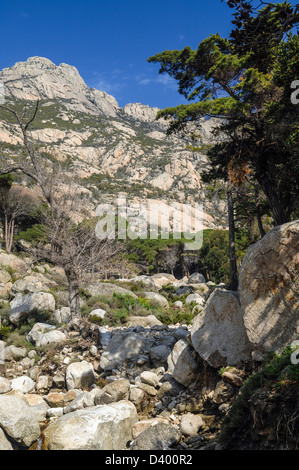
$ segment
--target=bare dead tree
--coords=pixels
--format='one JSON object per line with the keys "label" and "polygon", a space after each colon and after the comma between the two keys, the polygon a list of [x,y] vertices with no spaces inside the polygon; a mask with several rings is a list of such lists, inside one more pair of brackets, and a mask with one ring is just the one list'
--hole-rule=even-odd
{"label": "bare dead tree", "polygon": [[170,270],[171,274],[174,275],[174,269],[178,262],[179,261],[180,247],[178,244],[173,244],[166,248],[162,253],[162,261],[163,267],[165,266],[167,270]]}
{"label": "bare dead tree", "polygon": [[36,198],[27,189],[17,185],[13,185],[8,191],[0,191],[0,216],[2,220],[3,236],[5,244],[5,248],[7,252],[11,251],[13,243],[13,238],[15,231],[15,225],[19,218],[30,215],[33,210],[37,208],[38,202]]}
{"label": "bare dead tree", "polygon": [[56,194],[52,199],[52,206],[48,206],[41,216],[42,227],[41,242],[33,247],[31,251],[36,261],[46,261],[63,268],[67,277],[69,296],[69,304],[71,312],[71,319],[80,318],[80,299],[79,295],[82,282],[99,270],[118,269],[120,264],[123,245],[116,241],[105,238],[98,238],[95,231],[97,219],[84,212],[84,208],[88,207],[88,201],[80,192],[80,188],[71,181],[66,185],[65,176],[63,183],[56,180],[55,185]]}
{"label": "bare dead tree", "polygon": [[36,118],[38,111],[40,102],[37,100],[34,106],[33,111],[29,111],[26,105],[24,106],[22,116],[12,108],[4,105],[0,105],[0,108],[6,111],[15,121],[20,132],[26,156],[22,155],[9,158],[4,155],[0,155],[0,175],[3,175],[20,171],[25,175],[31,178],[40,188],[46,201],[51,205],[53,204],[53,179],[55,176],[49,165],[49,161],[46,161],[41,155],[37,148],[36,143],[33,142],[29,134],[30,126]]}
{"label": "bare dead tree", "polygon": [[183,275],[188,277],[189,279],[190,275],[190,269],[194,264],[198,264],[198,253],[195,251],[184,251],[181,255],[181,262],[183,271]]}
{"label": "bare dead tree", "polygon": [[80,317],[79,291],[82,280],[99,266],[103,269],[118,264],[122,245],[113,240],[97,238],[95,230],[96,220],[92,218],[86,209],[88,203],[81,194],[79,185],[74,182],[74,178],[70,178],[59,169],[49,165],[49,161],[44,158],[38,151],[35,144],[30,137],[28,131],[38,112],[39,102],[37,101],[33,112],[29,118],[26,108],[21,116],[14,110],[5,106],[0,106],[15,118],[20,129],[27,158],[18,157],[8,162],[4,156],[0,156],[0,174],[4,175],[18,170],[35,181],[42,192],[43,197],[48,207],[42,214],[43,229],[41,235],[41,243],[31,249],[36,261],[44,260],[59,266],[63,268],[67,277],[69,292],[69,302],[71,313],[71,320]]}

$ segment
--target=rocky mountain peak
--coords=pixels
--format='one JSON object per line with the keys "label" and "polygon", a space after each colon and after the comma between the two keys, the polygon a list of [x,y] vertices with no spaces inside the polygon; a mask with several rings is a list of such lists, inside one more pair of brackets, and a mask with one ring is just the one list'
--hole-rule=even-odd
{"label": "rocky mountain peak", "polygon": [[151,122],[155,121],[156,115],[159,110],[160,109],[156,107],[152,108],[150,106],[141,104],[142,103],[128,103],[123,109],[124,112],[129,116],[144,122]]}
{"label": "rocky mountain peak", "polygon": [[69,109],[95,114],[115,115],[118,108],[118,104],[114,98],[103,92],[88,88],[75,66],[62,63],[58,66],[48,59],[41,57],[32,57],[23,62],[17,62],[13,67],[4,69],[0,73],[0,80],[5,84],[6,95],[12,98],[27,100],[34,100],[38,99],[45,100],[63,100]]}
{"label": "rocky mountain peak", "polygon": [[[190,144],[195,145],[188,137],[166,135],[168,125],[165,120],[155,120],[159,108],[145,105],[141,103],[130,103],[121,108],[114,97],[102,91],[88,87],[74,66],[63,63],[57,66],[51,60],[41,57],[30,57],[26,62],[17,62],[13,67],[0,70],[0,82],[4,83],[7,103],[22,108],[24,100],[31,104],[39,98],[41,101],[38,113],[30,131],[31,137],[50,158],[65,165],[66,171],[72,178],[76,176],[91,193],[91,211],[97,207],[101,194],[110,195],[113,201],[119,192],[124,192],[137,204],[150,199],[157,199],[164,204],[180,203],[189,204],[193,201],[197,203],[203,203],[204,226],[210,228],[226,226],[225,203],[221,201],[213,202],[201,179],[201,173],[209,163],[204,151],[190,151]],[[9,160],[19,153],[18,146],[23,141],[18,128],[7,120],[7,115],[0,113],[0,142],[6,145],[6,156]],[[202,120],[201,126],[196,129],[200,139],[198,146],[209,144],[214,140],[212,132],[216,122]]]}

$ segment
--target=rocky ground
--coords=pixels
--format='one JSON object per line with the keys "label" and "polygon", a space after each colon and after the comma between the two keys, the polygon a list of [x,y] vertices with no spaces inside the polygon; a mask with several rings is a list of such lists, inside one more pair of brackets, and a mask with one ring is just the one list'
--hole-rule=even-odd
{"label": "rocky ground", "polygon": [[[149,326],[110,328],[100,327],[84,319],[54,330],[47,324],[36,323],[29,335],[29,339],[36,344],[47,344],[42,353],[40,348],[28,351],[24,348],[9,346],[5,347],[5,364],[0,381],[0,421],[2,429],[1,448],[88,449],[165,449],[169,448],[186,449],[216,448],[217,444],[216,438],[221,419],[228,409],[231,401],[243,383],[244,372],[239,370],[224,372],[222,377],[200,363],[189,343],[190,328],[183,326],[168,326],[160,324]],[[54,332],[61,335],[62,344],[58,345]],[[115,434],[115,415],[117,411],[118,438]],[[23,410],[17,418],[13,411],[17,407]],[[90,418],[96,416],[94,426],[90,430]],[[144,316],[144,325],[148,319]],[[156,430],[151,432],[152,425]]]}
{"label": "rocky ground", "polygon": [[[2,291],[0,361],[0,449],[97,449],[101,450],[218,449],[298,449],[299,398],[297,354],[290,349],[298,334],[298,256],[295,248],[298,244],[298,221],[273,229],[248,250],[240,270],[240,292],[231,292],[220,286],[207,285],[198,272],[186,280],[177,280],[166,274],[136,278],[135,283],[143,282],[143,298],[128,289],[128,279],[121,283],[96,281],[85,286],[84,294],[93,296],[101,293],[105,299],[126,299],[128,311],[135,314],[128,315],[117,325],[106,324],[111,311],[100,308],[109,304],[96,304],[95,310],[83,302],[84,318],[70,321],[68,307],[62,305],[65,292],[56,289],[63,272],[57,268],[42,266],[28,272],[27,260],[4,252],[0,253]],[[188,300],[191,306],[190,320],[175,323],[159,321],[158,314],[167,319],[180,309],[190,314]],[[133,306],[140,308],[141,298],[143,307],[153,300],[156,307],[137,316]],[[174,289],[179,300],[167,298],[165,287]],[[265,357],[270,355],[273,359],[267,364]],[[49,317],[40,317],[46,311]]]}

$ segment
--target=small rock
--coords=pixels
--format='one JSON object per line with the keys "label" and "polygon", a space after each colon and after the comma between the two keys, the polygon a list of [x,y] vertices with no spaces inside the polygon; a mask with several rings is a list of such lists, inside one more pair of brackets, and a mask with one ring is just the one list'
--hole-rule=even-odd
{"label": "small rock", "polygon": [[96,357],[98,353],[98,350],[96,346],[94,345],[92,345],[89,350],[90,354],[94,357]]}
{"label": "small rock", "polygon": [[188,280],[188,284],[199,284],[204,283],[206,282],[204,277],[201,273],[195,272],[190,276]]}
{"label": "small rock", "polygon": [[185,299],[186,304],[195,303],[201,306],[203,306],[205,302],[205,301],[201,295],[199,294],[191,294]]}
{"label": "small rock", "polygon": [[147,384],[153,387],[157,387],[157,386],[159,383],[159,379],[157,375],[155,373],[147,371],[145,371],[140,374],[140,378],[142,383]]}
{"label": "small rock", "polygon": [[39,366],[35,366],[33,367],[28,371],[28,375],[31,379],[35,381],[37,380],[39,375],[40,375],[40,370],[41,370]]}
{"label": "small rock", "polygon": [[94,406],[95,403],[93,394],[89,392],[82,392],[70,403],[64,408],[64,414],[69,413],[81,409]]}
{"label": "small rock", "polygon": [[173,308],[177,309],[181,309],[185,306],[184,305],[182,301],[175,301],[173,304]]}
{"label": "small rock", "polygon": [[214,392],[212,401],[217,404],[221,404],[228,401],[234,394],[234,390],[232,386],[229,384],[221,380],[217,384]]}
{"label": "small rock", "polygon": [[44,432],[44,439],[43,443],[45,450],[116,450],[125,449],[127,442],[132,439],[132,430],[133,426],[138,419],[136,409],[132,403],[125,401],[120,402],[108,405],[104,405],[87,408],[66,414],[49,425]]}
{"label": "small rock", "polygon": [[21,321],[29,316],[31,312],[35,310],[44,311],[48,311],[53,313],[55,310],[55,300],[52,294],[47,293],[43,292],[36,292],[38,293],[27,294],[23,296],[22,294],[17,294],[15,298],[10,302],[11,309],[9,318],[12,323],[16,325]]}
{"label": "small rock", "polygon": [[16,396],[2,395],[0,397],[0,429],[2,428],[5,432],[14,442],[23,447],[30,447],[33,442],[37,441],[40,435],[40,427],[35,415],[30,406],[22,399]]}
{"label": "small rock", "polygon": [[21,376],[11,380],[11,385],[13,390],[18,391],[25,394],[30,392],[34,390],[35,386],[35,383],[30,377],[26,376]]}
{"label": "small rock", "polygon": [[65,385],[65,376],[62,374],[57,374],[53,376],[53,384],[58,388],[63,388]]}
{"label": "small rock", "polygon": [[130,393],[130,382],[126,379],[120,379],[122,380],[117,380],[107,385],[102,389],[101,394],[95,397],[95,405],[115,403],[122,400],[128,400]]}
{"label": "small rock", "polygon": [[106,312],[105,310],[101,309],[94,309],[96,310],[91,311],[88,316],[90,318],[94,317],[98,319],[103,320],[105,318]]}
{"label": "small rock", "polygon": [[39,376],[36,382],[36,390],[43,390],[48,388],[49,384],[49,377],[44,375],[40,375],[42,376]]}
{"label": "small rock", "polygon": [[147,384],[143,383],[141,383],[137,382],[136,385],[142,390],[146,393],[151,396],[156,396],[157,394],[157,390],[153,387]]}
{"label": "small rock", "polygon": [[31,359],[35,359],[36,354],[37,354],[35,350],[30,350],[28,353],[28,358]]}
{"label": "small rock", "polygon": [[78,390],[73,389],[68,391],[64,394],[63,402],[65,406],[72,402],[81,392]]}
{"label": "small rock", "polygon": [[26,348],[20,348],[13,345],[9,345],[11,346],[7,346],[4,350],[4,356],[6,361],[10,361],[14,360],[16,361],[25,358],[27,354],[27,352]]}
{"label": "small rock", "polygon": [[23,359],[22,360],[20,363],[21,365],[24,369],[28,369],[34,365],[34,360],[27,357]]}
{"label": "small rock", "polygon": [[4,394],[9,392],[12,388],[12,386],[11,381],[3,377],[0,377],[0,394]]}
{"label": "small rock", "polygon": [[176,289],[175,291],[177,296],[182,297],[180,296],[185,296],[187,294],[193,294],[194,292],[192,287],[190,286],[181,286],[177,288]]}
{"label": "small rock", "polygon": [[161,366],[165,367],[166,366],[167,368],[167,359],[170,353],[171,353],[171,349],[167,346],[163,344],[161,345],[155,346],[150,349],[149,353],[150,359],[156,368]]}
{"label": "small rock", "polygon": [[165,450],[169,449],[179,441],[181,437],[181,433],[179,432],[177,428],[171,425],[163,423],[158,423],[157,425],[151,426],[138,435],[134,441],[130,449],[135,451],[136,450]]}
{"label": "small rock", "polygon": [[131,401],[135,406],[139,406],[144,398],[145,394],[143,390],[136,386],[132,386],[134,387],[131,387],[130,392],[129,401]]}
{"label": "small rock", "polygon": [[95,381],[95,376],[94,372],[93,365],[84,361],[72,363],[67,367],[66,372],[66,384],[68,390],[72,389],[76,389],[89,390],[91,386]]}
{"label": "small rock", "polygon": [[63,416],[64,412],[64,408],[62,407],[58,407],[54,408],[49,408],[47,411],[47,417],[50,418],[58,418]]}
{"label": "small rock", "polygon": [[32,344],[36,344],[37,341],[40,336],[47,331],[55,329],[55,326],[45,323],[35,323],[34,325],[26,337],[27,341],[31,342]]}
{"label": "small rock", "polygon": [[140,328],[146,328],[151,327],[154,325],[162,325],[161,321],[157,319],[154,315],[150,315],[146,316],[129,316],[127,321],[127,325],[132,327],[136,327],[140,330],[136,330],[137,333],[141,331]]}
{"label": "small rock", "polygon": [[160,305],[161,307],[165,308],[169,308],[169,304],[166,298],[160,294],[152,292],[145,292],[145,298],[151,301],[153,301]]}
{"label": "small rock", "polygon": [[222,379],[226,382],[237,387],[242,387],[243,383],[244,383],[242,378],[231,372],[227,371],[225,371],[222,375]]}
{"label": "small rock", "polygon": [[149,357],[145,355],[140,356],[137,360],[136,363],[139,366],[141,366],[145,364],[149,361]]}
{"label": "small rock", "polygon": [[55,345],[55,344],[59,345],[65,343],[67,339],[66,335],[62,332],[57,330],[52,330],[41,335],[37,338],[36,345],[39,348],[50,345]]}
{"label": "small rock", "polygon": [[156,417],[158,418],[154,418],[146,420],[142,420],[136,423],[135,424],[133,427],[133,439],[136,439],[138,435],[150,427],[155,425],[159,423],[169,424],[167,419],[166,418],[162,418]]}
{"label": "small rock", "polygon": [[38,422],[42,422],[46,420],[46,415],[49,408],[49,406],[45,401],[42,396],[36,394],[30,393],[25,395],[25,399],[28,404],[33,412]]}
{"label": "small rock", "polygon": [[200,415],[196,415],[189,413],[182,415],[180,426],[181,432],[186,436],[195,436],[198,432],[200,428],[204,425],[204,423]]}
{"label": "small rock", "polygon": [[71,319],[71,315],[70,308],[68,307],[62,307],[62,308],[55,310],[55,312],[53,314],[53,318],[57,324],[61,325],[62,324],[68,324]]}
{"label": "small rock", "polygon": [[52,392],[45,396],[44,399],[48,405],[52,408],[54,408],[63,407],[64,403],[64,394],[62,393],[56,392]]}

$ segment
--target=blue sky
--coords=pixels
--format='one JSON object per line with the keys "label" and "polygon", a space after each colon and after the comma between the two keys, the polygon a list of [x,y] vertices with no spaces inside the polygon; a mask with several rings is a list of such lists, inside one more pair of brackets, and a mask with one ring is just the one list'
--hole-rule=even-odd
{"label": "blue sky", "polygon": [[161,108],[185,102],[183,97],[178,94],[176,84],[165,75],[158,75],[159,64],[149,64],[146,58],[167,49],[181,49],[187,45],[195,49],[200,41],[211,34],[219,32],[223,36],[228,36],[231,28],[232,10],[218,0],[65,0],[15,0],[11,2],[1,2],[0,11],[0,69],[13,66],[17,61],[23,61],[32,56],[46,57],[58,65],[63,62],[75,66],[88,86],[102,90],[114,96],[121,106],[134,101]]}

